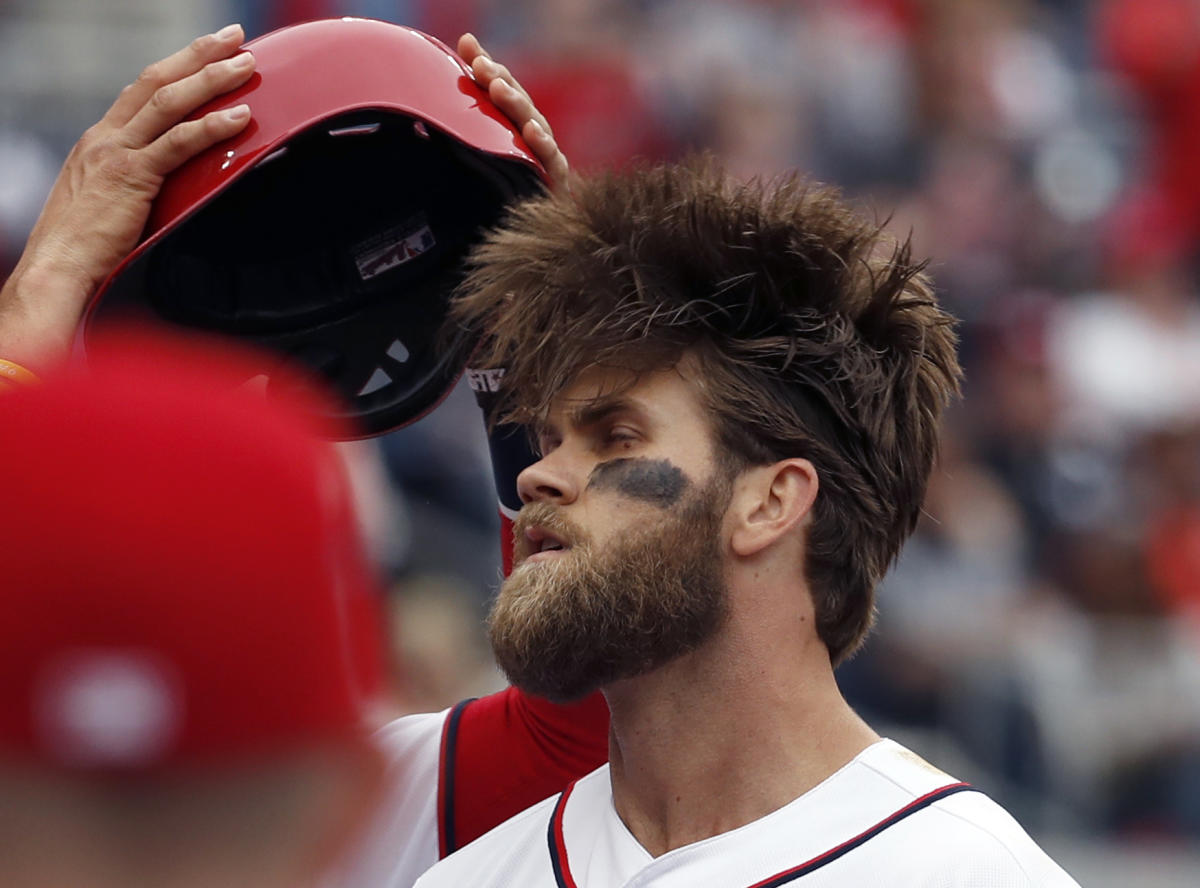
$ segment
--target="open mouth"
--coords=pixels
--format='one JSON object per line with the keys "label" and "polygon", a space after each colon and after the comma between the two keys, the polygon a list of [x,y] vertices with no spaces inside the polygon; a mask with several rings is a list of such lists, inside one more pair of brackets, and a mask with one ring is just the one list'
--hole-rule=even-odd
{"label": "open mouth", "polygon": [[552,553],[563,552],[570,548],[569,543],[550,531],[540,527],[533,527],[526,531],[524,549],[526,553],[526,560],[539,560],[543,558],[554,557]]}

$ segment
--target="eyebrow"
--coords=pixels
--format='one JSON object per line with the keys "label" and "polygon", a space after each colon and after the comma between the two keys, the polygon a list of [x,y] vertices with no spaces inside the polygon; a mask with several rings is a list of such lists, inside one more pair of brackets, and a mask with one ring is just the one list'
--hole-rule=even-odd
{"label": "eyebrow", "polygon": [[[567,414],[567,420],[573,428],[585,428],[597,425],[617,414],[632,413],[639,417],[645,417],[645,410],[636,402],[624,396],[609,396],[586,402],[571,409]],[[539,437],[558,430],[555,424],[547,420],[543,420],[534,427],[535,435]]]}
{"label": "eyebrow", "polygon": [[571,422],[576,428],[586,427],[598,424],[618,413],[631,412],[639,412],[636,405],[628,399],[623,397],[609,397],[596,401],[585,403],[571,410],[569,416]]}

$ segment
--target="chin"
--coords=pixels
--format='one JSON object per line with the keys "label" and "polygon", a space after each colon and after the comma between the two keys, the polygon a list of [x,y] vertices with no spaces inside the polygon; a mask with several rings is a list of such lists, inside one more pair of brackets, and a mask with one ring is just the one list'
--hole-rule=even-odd
{"label": "chin", "polygon": [[705,490],[690,503],[652,525],[627,529],[602,545],[578,546],[524,557],[501,587],[487,622],[496,661],[514,685],[531,694],[558,702],[572,702],[610,684],[644,675],[699,647],[721,627],[727,606],[719,544],[720,503],[726,495],[715,487]]}

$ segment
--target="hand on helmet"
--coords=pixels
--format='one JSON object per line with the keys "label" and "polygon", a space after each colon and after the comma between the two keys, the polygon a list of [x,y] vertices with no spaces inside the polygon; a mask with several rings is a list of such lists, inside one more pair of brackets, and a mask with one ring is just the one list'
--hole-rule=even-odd
{"label": "hand on helmet", "polygon": [[537,109],[529,95],[506,67],[495,62],[472,34],[468,33],[459,38],[457,52],[471,68],[477,82],[487,91],[494,104],[507,115],[546,169],[555,188],[567,187],[569,174],[568,160],[558,146],[548,122],[542,113]]}
{"label": "hand on helmet", "polygon": [[245,83],[255,68],[251,54],[235,52],[245,37],[240,26],[235,25],[194,40],[188,47],[146,68],[120,95],[104,117],[81,137],[66,160],[15,269],[0,295],[0,355],[31,366],[48,364],[65,354],[89,296],[137,244],[165,176],[206,148],[241,131],[251,118],[246,106],[212,113],[192,122],[183,119],[206,102]]}
{"label": "hand on helmet", "polygon": [[[194,109],[246,82],[255,69],[252,55],[236,52],[245,37],[240,25],[194,40],[188,47],[146,68],[134,83],[124,89],[104,117],[84,134],[67,158],[17,265],[0,294],[0,356],[38,370],[66,355],[87,300],[138,242],[165,176],[205,149],[240,132],[251,118],[245,106],[215,111],[193,121],[184,120]],[[566,187],[569,168],[546,120],[506,67],[496,64],[471,34],[461,38],[457,49],[497,106],[510,118],[547,171],[555,187]]]}

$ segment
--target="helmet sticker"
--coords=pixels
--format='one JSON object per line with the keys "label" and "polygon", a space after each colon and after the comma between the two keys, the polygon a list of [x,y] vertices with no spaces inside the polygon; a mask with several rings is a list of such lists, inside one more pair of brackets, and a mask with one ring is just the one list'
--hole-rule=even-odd
{"label": "helmet sticker", "polygon": [[357,245],[353,249],[357,269],[362,280],[366,281],[406,263],[427,252],[437,244],[424,214],[417,214],[399,225],[385,231]]}

